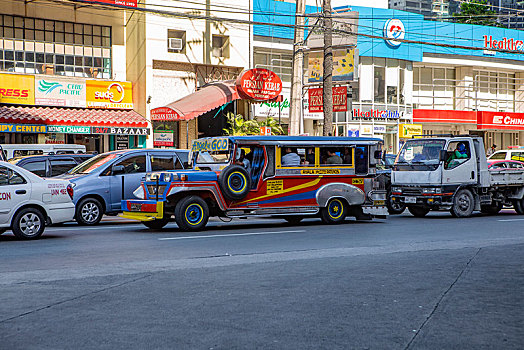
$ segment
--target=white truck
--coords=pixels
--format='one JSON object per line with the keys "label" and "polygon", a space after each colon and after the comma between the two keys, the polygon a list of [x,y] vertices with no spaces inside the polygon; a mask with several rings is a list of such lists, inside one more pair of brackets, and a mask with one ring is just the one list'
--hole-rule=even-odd
{"label": "white truck", "polygon": [[431,137],[413,138],[405,142],[398,154],[393,167],[391,177],[392,184],[391,191],[392,201],[406,205],[411,213],[417,217],[423,217],[431,210],[449,210],[454,217],[470,217],[475,210],[490,214],[497,214],[504,205],[509,206],[513,205],[518,214],[524,214],[524,169],[497,169],[489,170],[482,138],[470,135],[444,136],[435,135]]}

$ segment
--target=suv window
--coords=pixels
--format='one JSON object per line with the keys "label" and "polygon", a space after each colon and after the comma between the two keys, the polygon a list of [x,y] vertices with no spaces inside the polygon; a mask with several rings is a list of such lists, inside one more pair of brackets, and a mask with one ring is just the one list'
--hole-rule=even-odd
{"label": "suv window", "polygon": [[41,161],[36,161],[28,162],[20,166],[27,170],[39,176],[43,177],[47,176],[46,165],[46,161],[44,160],[39,160]]}
{"label": "suv window", "polygon": [[151,157],[151,165],[152,171],[174,170],[175,168],[174,155],[164,154],[151,154],[150,159]]}
{"label": "suv window", "polygon": [[21,175],[14,171],[6,167],[0,166],[0,186],[11,185],[25,184],[26,182],[24,178]]}
{"label": "suv window", "polygon": [[506,152],[496,152],[488,159],[493,160],[504,160],[506,157]]}
{"label": "suv window", "polygon": [[146,156],[144,155],[139,155],[141,156],[136,156],[125,159],[114,165],[122,165],[124,166],[125,174],[138,173],[146,172]]}
{"label": "suv window", "polygon": [[64,159],[52,159],[50,160],[51,166],[51,175],[49,176],[55,176],[60,175],[65,173],[77,165],[77,163],[71,158],[69,158]]}

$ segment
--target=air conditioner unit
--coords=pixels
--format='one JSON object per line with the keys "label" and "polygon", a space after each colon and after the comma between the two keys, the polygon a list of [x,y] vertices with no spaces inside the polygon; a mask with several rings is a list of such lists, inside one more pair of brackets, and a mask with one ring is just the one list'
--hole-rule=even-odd
{"label": "air conditioner unit", "polygon": [[183,46],[183,40],[179,38],[169,38],[168,41],[168,48],[171,50],[175,50],[179,51],[182,50]]}

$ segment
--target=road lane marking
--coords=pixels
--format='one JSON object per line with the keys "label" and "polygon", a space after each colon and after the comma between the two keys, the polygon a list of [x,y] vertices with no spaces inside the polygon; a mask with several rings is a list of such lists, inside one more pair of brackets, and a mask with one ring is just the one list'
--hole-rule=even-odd
{"label": "road lane marking", "polygon": [[259,235],[276,234],[283,233],[297,233],[306,232],[306,230],[290,230],[286,231],[282,231],[264,232],[253,232],[249,233],[233,234],[212,235],[200,236],[192,236],[176,237],[172,237],[160,238],[157,240],[173,240],[194,239],[205,238],[228,237],[242,236]]}
{"label": "road lane marking", "polygon": [[143,225],[139,224],[121,224],[117,225],[102,225],[94,227],[88,227],[77,225],[72,225],[69,227],[47,227],[45,232],[54,231],[61,231],[82,230],[80,231],[89,230],[99,230],[111,228],[122,227],[140,227]]}
{"label": "road lane marking", "polygon": [[496,221],[503,222],[519,221],[524,221],[524,218],[520,219],[502,219]]}

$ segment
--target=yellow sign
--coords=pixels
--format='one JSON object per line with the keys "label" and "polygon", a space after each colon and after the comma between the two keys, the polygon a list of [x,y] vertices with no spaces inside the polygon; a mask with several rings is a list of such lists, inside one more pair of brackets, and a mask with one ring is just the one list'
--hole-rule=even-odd
{"label": "yellow sign", "polygon": [[26,104],[33,105],[35,104],[34,81],[34,76],[15,74],[0,74],[0,103]]}
{"label": "yellow sign", "polygon": [[126,109],[133,109],[132,90],[132,84],[129,82],[102,81],[86,80],[86,104],[88,108]]}
{"label": "yellow sign", "polygon": [[283,192],[283,180],[271,180],[267,181],[267,194],[278,194]]}
{"label": "yellow sign", "polygon": [[421,124],[399,124],[399,137],[402,138],[410,138],[413,136],[418,135],[422,135],[423,132]]}
{"label": "yellow sign", "polygon": [[333,175],[340,174],[340,169],[303,169],[302,171],[301,169],[301,174],[308,175]]}
{"label": "yellow sign", "polygon": [[356,178],[352,179],[352,184],[355,185],[363,185],[364,183],[364,179],[362,178]]}
{"label": "yellow sign", "polygon": [[[350,81],[354,80],[355,66],[355,53],[354,49],[335,49],[333,52],[333,81]],[[308,59],[308,82],[318,82],[322,81],[323,71],[323,52],[310,52]]]}
{"label": "yellow sign", "polygon": [[205,139],[198,139],[193,141],[191,152],[213,151],[224,151],[228,150],[228,138],[215,138],[209,139]]}

